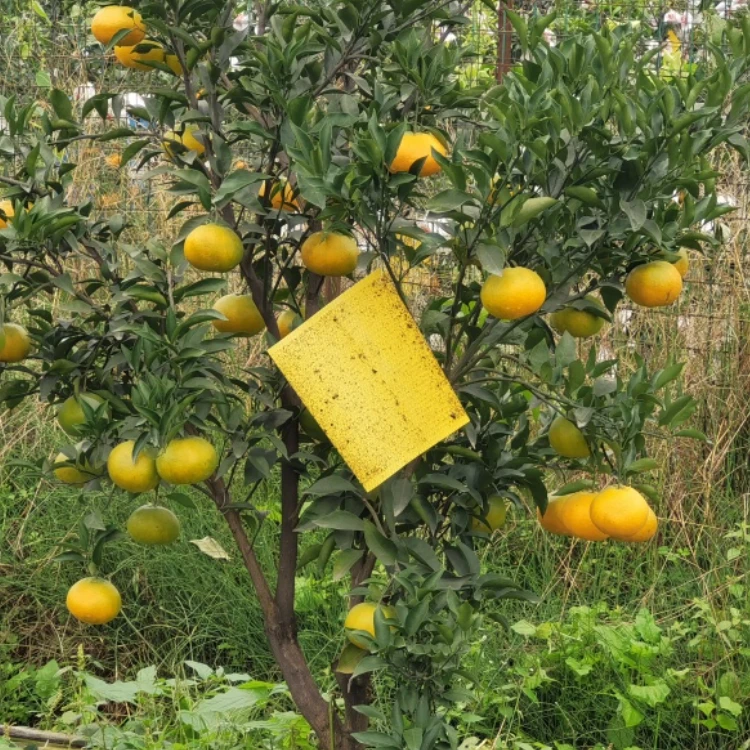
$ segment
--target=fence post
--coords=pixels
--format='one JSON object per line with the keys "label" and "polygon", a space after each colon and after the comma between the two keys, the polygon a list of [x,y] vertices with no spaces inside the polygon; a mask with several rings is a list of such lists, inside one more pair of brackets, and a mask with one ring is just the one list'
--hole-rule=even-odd
{"label": "fence post", "polygon": [[504,75],[510,68],[512,63],[512,42],[513,28],[505,12],[505,8],[513,8],[513,0],[501,0],[498,4],[497,48],[496,81],[501,82]]}

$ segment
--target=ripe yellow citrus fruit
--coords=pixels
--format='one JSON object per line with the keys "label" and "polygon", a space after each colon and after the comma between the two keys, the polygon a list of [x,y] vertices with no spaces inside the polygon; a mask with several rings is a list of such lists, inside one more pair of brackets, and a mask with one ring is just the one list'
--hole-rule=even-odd
{"label": "ripe yellow citrus fruit", "polygon": [[101,475],[102,469],[93,467],[87,463],[80,465],[73,465],[77,463],[61,452],[56,457],[54,461],[54,468],[53,473],[60,482],[76,486],[82,486],[92,479]]}
{"label": "ripe yellow citrus fruit", "polygon": [[368,644],[366,640],[357,634],[355,631],[364,631],[374,638],[375,634],[375,611],[380,607],[386,619],[391,619],[395,617],[395,611],[392,607],[379,605],[369,602],[362,602],[351,608],[347,614],[345,621],[344,626],[348,640],[354,645],[364,649],[368,649]]}
{"label": "ripe yellow citrus fruit", "polygon": [[246,161],[242,160],[237,160],[234,165],[234,168],[238,170],[244,169],[248,169],[248,165]]}
{"label": "ripe yellow citrus fruit", "polygon": [[677,270],[682,278],[684,279],[689,269],[689,257],[687,248],[681,247],[678,251],[679,259],[671,264],[677,269]]}
{"label": "ripe yellow citrus fruit", "polygon": [[325,433],[308,409],[303,409],[299,417],[299,424],[307,435],[309,437],[319,442],[326,442],[328,439]]}
{"label": "ripe yellow citrus fruit", "polygon": [[96,577],[89,577],[80,580],[71,586],[66,596],[66,606],[70,613],[78,620],[88,624],[99,625],[108,623],[118,615],[121,609],[121,597],[117,588],[107,580]]}
{"label": "ripe yellow citrus fruit", "polygon": [[569,533],[578,538],[590,541],[602,541],[608,538],[608,535],[595,526],[590,517],[590,507],[597,493],[579,492],[561,498],[561,504],[559,511],[562,523]]}
{"label": "ripe yellow citrus fruit", "polygon": [[283,339],[295,328],[302,322],[301,317],[294,311],[289,309],[282,312],[278,317],[277,321],[280,337]]}
{"label": "ripe yellow citrus fruit", "polygon": [[13,363],[19,362],[25,359],[31,351],[31,342],[28,333],[24,327],[20,325],[12,323],[6,323],[2,328],[4,339],[0,348],[0,362]]}
{"label": "ripe yellow citrus fruit", "polygon": [[121,156],[118,154],[111,154],[105,157],[105,162],[109,167],[114,168],[118,168],[121,163]]}
{"label": "ripe yellow citrus fruit", "polygon": [[548,435],[550,444],[554,451],[564,457],[574,459],[580,459],[587,458],[590,454],[590,449],[582,432],[574,423],[562,416],[558,416],[551,424]]}
{"label": "ripe yellow citrus fruit", "polygon": [[510,267],[505,269],[501,275],[490,275],[483,285],[480,297],[483,305],[492,316],[503,320],[514,320],[534,313],[542,307],[546,297],[546,288],[543,280],[535,271],[522,267]]}
{"label": "ripe yellow citrus fruit", "polygon": [[433,150],[443,156],[447,155],[447,149],[439,139],[431,133],[419,133],[407,132],[402,136],[396,155],[389,168],[392,173],[409,172],[412,166],[420,159],[425,159],[419,173],[421,177],[431,176],[441,171],[441,167],[432,154]]}
{"label": "ripe yellow citrus fruit", "polygon": [[136,509],[129,517],[127,523],[127,531],[130,537],[136,542],[147,545],[164,545],[172,543],[179,537],[181,526],[178,518],[172,511],[164,507],[147,504]]}
{"label": "ripe yellow citrus fruit", "polygon": [[[550,319],[552,327],[560,333],[568,332],[572,336],[576,338],[588,338],[599,332],[604,324],[605,319],[585,310],[580,310],[573,307],[565,307],[551,314]],[[586,300],[598,306],[598,302],[592,296],[587,296]]]}
{"label": "ripe yellow citrus fruit", "polygon": [[563,521],[561,512],[564,504],[564,497],[560,498],[549,498],[546,510],[544,514],[537,510],[537,518],[542,528],[551,533],[562,535],[571,535]]}
{"label": "ripe yellow citrus fruit", "polygon": [[675,265],[663,260],[657,260],[635,267],[628,275],[625,286],[628,297],[636,304],[650,308],[670,305],[678,298],[682,290],[682,277]]}
{"label": "ripe yellow citrus fruit", "polygon": [[135,45],[129,46],[114,46],[114,53],[116,58],[122,65],[126,67],[143,71],[147,71],[156,70],[153,66],[146,64],[155,62],[160,63],[166,63],[166,53],[164,47],[158,42],[151,40],[144,40]]}
{"label": "ripe yellow citrus fruit", "polygon": [[165,59],[165,63],[176,76],[181,76],[184,72],[177,55],[173,53],[167,53]]}
{"label": "ripe yellow citrus fruit", "polygon": [[86,416],[81,403],[85,403],[93,409],[96,409],[103,400],[99,395],[88,393],[82,393],[77,396],[71,396],[64,401],[57,415],[57,420],[60,426],[68,435],[75,436],[79,434],[80,430],[80,426],[86,422]]}
{"label": "ripe yellow citrus fruit", "polygon": [[643,496],[634,488],[625,486],[610,486],[596,495],[591,504],[590,515],[592,522],[604,533],[616,539],[622,539],[636,535],[641,530],[648,520],[649,505]]}
{"label": "ripe yellow citrus fruit", "polygon": [[91,24],[91,31],[94,37],[101,43],[105,45],[109,44],[117,33],[123,30],[130,29],[131,31],[118,41],[120,45],[128,46],[137,44],[145,37],[145,27],[142,22],[142,17],[135,9],[124,6],[112,5],[101,8],[95,15]]}
{"label": "ripe yellow citrus fruit", "polygon": [[355,270],[359,253],[356,241],[351,237],[337,233],[316,232],[306,239],[301,248],[301,257],[303,265],[311,272],[324,276],[346,276]]}
{"label": "ripe yellow citrus fruit", "polygon": [[210,477],[217,468],[219,460],[218,455],[213,445],[202,437],[176,438],[170,441],[164,450],[157,456],[156,465],[157,472],[162,479],[176,485],[196,484]]}
{"label": "ripe yellow citrus fruit", "polygon": [[212,321],[214,328],[222,333],[231,333],[252,336],[262,331],[265,327],[265,323],[251,295],[228,294],[217,300],[212,308],[225,316],[227,320],[216,320]]}
{"label": "ripe yellow citrus fruit", "polygon": [[[278,210],[300,210],[300,204],[298,199],[295,195],[295,190],[288,182],[284,181],[272,182],[271,189],[270,204],[273,209]],[[267,186],[267,182],[264,181],[261,185],[258,195],[261,201],[265,198]]]}
{"label": "ripe yellow citrus fruit", "polygon": [[242,259],[244,250],[241,238],[229,228],[219,224],[204,224],[192,230],[184,241],[184,254],[187,261],[195,268],[206,271],[225,273],[236,267]]}
{"label": "ripe yellow citrus fruit", "polygon": [[623,538],[623,541],[632,542],[644,542],[648,541],[654,537],[658,529],[658,520],[656,515],[653,510],[649,506],[647,519],[645,524],[639,531],[632,535]]}
{"label": "ripe yellow citrus fruit", "polygon": [[[0,203],[0,229],[4,229],[8,226],[8,222],[6,220],[14,216],[14,207],[12,201],[8,200],[2,200]],[[4,219],[2,215],[4,215]]]}
{"label": "ripe yellow citrus fruit", "polygon": [[196,138],[194,133],[199,132],[197,128],[188,126],[181,133],[170,130],[165,133],[163,139],[163,145],[165,150],[170,157],[174,157],[177,150],[173,146],[174,143],[178,144],[188,151],[194,152],[200,156],[204,154],[205,150],[204,143]]}
{"label": "ripe yellow citrus fruit", "polygon": [[471,528],[473,532],[491,533],[501,528],[505,525],[507,513],[507,507],[504,498],[497,496],[491,496],[488,501],[488,509],[486,514],[480,510],[480,517],[474,516],[471,521]]}
{"label": "ripe yellow citrus fruit", "polygon": [[360,661],[368,652],[359,648],[353,644],[349,643],[345,647],[339,657],[336,667],[336,672],[343,674],[352,674]]}
{"label": "ripe yellow citrus fruit", "polygon": [[147,449],[141,450],[136,460],[133,460],[133,449],[135,445],[134,441],[130,440],[122,443],[113,448],[108,457],[107,464],[108,471],[111,481],[117,486],[130,492],[137,493],[145,492],[153,489],[159,484],[159,477],[156,470],[156,463],[151,451]]}

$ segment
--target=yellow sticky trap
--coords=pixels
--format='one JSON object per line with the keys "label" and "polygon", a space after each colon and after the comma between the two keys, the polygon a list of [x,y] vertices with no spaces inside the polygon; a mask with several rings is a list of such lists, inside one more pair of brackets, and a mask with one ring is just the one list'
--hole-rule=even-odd
{"label": "yellow sticky trap", "polygon": [[375,272],[356,284],[268,350],[268,352],[367,492],[375,488],[421,454],[468,423],[469,419],[415,322],[390,279],[383,272]]}

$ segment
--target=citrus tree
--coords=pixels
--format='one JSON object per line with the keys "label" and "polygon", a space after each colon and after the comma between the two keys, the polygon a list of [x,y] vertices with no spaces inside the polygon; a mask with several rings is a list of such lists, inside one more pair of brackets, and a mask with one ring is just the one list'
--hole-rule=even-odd
{"label": "citrus tree", "polygon": [[[658,496],[643,474],[655,469],[645,434],[701,436],[685,426],[695,406],[679,387],[679,363],[654,372],[643,359],[628,373],[596,347],[627,292],[631,304],[654,307],[672,304],[680,294],[690,253],[709,252],[715,240],[700,229],[728,209],[717,205],[711,156],[720,147],[748,153],[742,133],[748,110],[749,21],[727,33],[731,56],[715,47],[704,64],[684,78],[661,76],[632,29],[583,30],[551,49],[542,39],[552,16],[528,21],[509,11],[524,57],[499,85],[472,91],[456,75],[472,49],[445,39],[465,21],[452,4],[439,0],[258,3],[245,19],[224,0],[170,0],[97,11],[91,31],[129,76],[150,76],[148,105],[129,114],[149,124],[146,132],[102,124],[115,93],[101,90],[77,111],[62,89],[40,103],[3,102],[9,133],[1,138],[0,259],[4,325],[0,339],[0,400],[9,410],[32,398],[48,406],[69,438],[40,468],[58,481],[91,489],[105,485],[133,500],[128,533],[141,544],[170,543],[180,535],[173,506],[193,503],[179,486],[194,485],[226,520],[262,609],[268,642],[293,699],[324,748],[456,748],[455,709],[471,699],[472,677],[461,668],[484,616],[502,620],[501,600],[534,598],[509,571],[484,570],[480,550],[504,524],[507,504],[537,513],[545,530],[593,541],[646,542],[657,532]],[[471,420],[372,492],[365,492],[287,382],[264,354],[246,365],[234,356],[239,338],[256,336],[271,344],[311,317],[337,292],[324,278],[365,274],[382,267],[406,299],[407,282],[438,254],[450,256],[451,292],[434,298],[418,313],[421,329]],[[137,167],[175,196],[170,216],[174,234],[133,242],[121,216],[100,217],[92,204],[68,200],[77,164],[68,156],[80,140],[123,143],[121,169]],[[297,638],[294,582],[312,562],[350,585],[336,691],[317,684]],[[122,598],[112,582],[95,575],[74,584],[67,607],[82,622],[102,625],[118,615]],[[264,570],[254,546],[260,526],[273,523],[253,505],[257,492],[279,488],[276,565]],[[117,531],[93,526],[64,557],[106,575],[105,543],[116,543]],[[427,209],[441,230],[428,232],[416,219]],[[229,280],[240,293],[224,295]]]}

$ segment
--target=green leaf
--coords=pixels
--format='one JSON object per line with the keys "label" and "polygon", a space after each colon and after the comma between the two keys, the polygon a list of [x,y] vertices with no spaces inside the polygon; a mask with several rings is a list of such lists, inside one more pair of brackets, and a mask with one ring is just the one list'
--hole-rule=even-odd
{"label": "green leaf", "polygon": [[677,431],[673,434],[677,437],[682,437],[694,439],[699,440],[704,442],[708,442],[708,437],[702,431],[695,429],[689,428]]}
{"label": "green leaf", "polygon": [[213,201],[216,206],[221,207],[225,205],[234,198],[236,194],[251,185],[258,184],[262,182],[267,176],[261,173],[244,170],[237,170],[229,175],[222,183],[216,192]]}
{"label": "green leaf", "polygon": [[337,581],[344,577],[358,561],[362,559],[363,554],[363,550],[353,549],[341,550],[336,556],[333,565],[333,580]]}
{"label": "green leaf", "polygon": [[654,390],[658,390],[664,387],[665,385],[679,377],[684,367],[684,363],[676,363],[665,368],[657,373],[654,378],[653,385]]}
{"label": "green leaf", "polygon": [[173,295],[175,302],[179,302],[184,299],[195,296],[214,294],[224,290],[227,283],[225,279],[219,278],[205,278],[191,284],[175,289]]}
{"label": "green leaf", "polygon": [[659,468],[659,463],[655,460],[651,458],[644,458],[631,462],[626,468],[626,474],[634,474],[647,472],[655,470]]}
{"label": "green leaf", "polygon": [[57,117],[63,120],[75,121],[75,118],[72,105],[67,95],[62,91],[58,89],[53,89],[50,93],[50,103]]}
{"label": "green leaf", "polygon": [[365,541],[369,550],[374,554],[383,565],[390,566],[395,563],[397,556],[398,550],[395,544],[381,533],[378,530],[373,523],[369,521],[364,521],[364,529]]}
{"label": "green leaf", "polygon": [[659,426],[669,426],[678,424],[686,420],[692,414],[695,409],[695,401],[690,395],[683,395],[675,400],[672,404],[663,411],[659,418]]}
{"label": "green leaf", "polygon": [[[387,662],[380,657],[372,655],[365,657],[359,661],[353,672],[352,677],[356,677],[360,675],[381,669],[387,666]],[[359,733],[358,737],[367,734],[375,734],[373,733]]]}
{"label": "green leaf", "polygon": [[364,520],[349,511],[343,510],[336,510],[324,516],[311,520],[315,525],[321,528],[328,528],[340,530],[362,531],[364,528]]}
{"label": "green leaf", "polygon": [[167,496],[167,500],[174,502],[188,509],[196,509],[198,507],[192,497],[183,492],[176,491],[168,494]]}
{"label": "green leaf", "polygon": [[628,689],[629,695],[651,707],[655,707],[665,701],[671,692],[665,681],[661,679],[656,679],[653,684],[644,686],[634,685],[630,685]]}
{"label": "green leaf", "polygon": [[594,189],[583,186],[572,186],[565,189],[564,194],[568,197],[578,200],[586,206],[604,209],[605,206]]}
{"label": "green leaf", "polygon": [[302,495],[314,495],[312,496],[346,493],[359,494],[359,492],[353,483],[338,474],[334,474],[320,479],[301,492]]}
{"label": "green leaf", "polygon": [[528,33],[528,29],[523,17],[519,14],[511,10],[504,4],[502,11],[511,23],[519,39],[521,47],[524,51],[529,47]]}
{"label": "green leaf", "polygon": [[467,203],[476,203],[476,199],[472,196],[462,191],[452,188],[450,188],[442,191],[427,201],[427,209],[439,213],[452,211],[457,209]]}
{"label": "green leaf", "polygon": [[501,275],[505,267],[506,257],[506,253],[504,249],[498,245],[485,242],[477,244],[476,255],[483,269],[490,274]]}
{"label": "green leaf", "polygon": [[629,219],[632,230],[637,231],[641,229],[646,222],[647,214],[647,209],[645,203],[639,199],[632,201],[627,201],[620,199],[620,207]]}
{"label": "green leaf", "polygon": [[130,128],[121,127],[119,128],[115,128],[102,134],[103,135],[98,136],[97,141],[102,142],[129,137],[132,137],[136,135]]}
{"label": "green leaf", "polygon": [[517,228],[524,225],[536,217],[544,211],[557,203],[557,199],[550,197],[534,197],[526,200],[522,205],[520,209],[513,219],[512,226]]}
{"label": "green leaf", "polygon": [[317,543],[306,548],[299,557],[297,564],[297,570],[303,570],[305,566],[318,559],[320,553],[323,545],[319,543]]}
{"label": "green leaf", "polygon": [[721,709],[726,711],[735,717],[740,716],[743,710],[742,706],[738,703],[734,701],[729,697],[725,695],[723,695],[718,698],[718,703]]}

